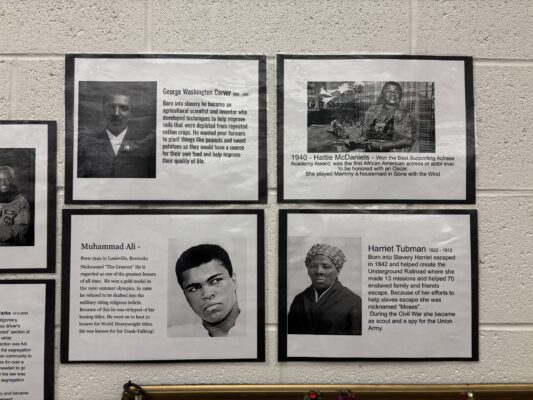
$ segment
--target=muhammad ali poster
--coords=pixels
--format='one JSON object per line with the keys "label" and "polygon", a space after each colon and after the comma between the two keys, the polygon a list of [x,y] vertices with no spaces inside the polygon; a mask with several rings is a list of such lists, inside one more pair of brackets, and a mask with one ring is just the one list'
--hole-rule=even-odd
{"label": "muhammad ali poster", "polygon": [[62,332],[61,358],[63,362],[219,361],[264,361],[264,335],[263,210],[162,210],[65,210],[63,216],[64,226]]}
{"label": "muhammad ali poster", "polygon": [[361,211],[356,210],[280,210],[279,282],[279,361],[325,360],[478,360],[477,273],[477,214],[472,210]]}
{"label": "muhammad ali poster", "polygon": [[265,56],[191,55],[93,55],[66,55],[66,164],[65,203],[261,203],[266,201],[266,117]]}
{"label": "muhammad ali poster", "polygon": [[315,201],[324,202],[420,202],[475,203],[475,180],[472,59],[468,57],[398,56],[359,56],[355,55],[333,56],[316,56],[278,55],[278,201],[297,202]]}
{"label": "muhammad ali poster", "polygon": [[2,140],[0,148],[0,272],[53,272],[55,268],[56,165],[56,122],[22,121],[1,121],[0,126],[0,136]]}

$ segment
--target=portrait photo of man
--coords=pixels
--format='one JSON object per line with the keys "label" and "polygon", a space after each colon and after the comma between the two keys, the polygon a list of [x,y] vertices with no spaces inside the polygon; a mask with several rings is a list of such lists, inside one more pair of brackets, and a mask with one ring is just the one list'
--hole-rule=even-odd
{"label": "portrait photo of man", "polygon": [[181,318],[178,324],[168,327],[168,336],[181,337],[214,337],[243,336],[245,332],[245,323],[243,313],[239,306],[237,292],[238,287],[237,278],[229,254],[221,246],[214,244],[201,244],[189,248],[180,255],[175,264],[175,273],[181,293],[175,293],[175,296],[184,296],[190,308],[196,316],[194,322],[184,323],[185,318]]}
{"label": "portrait photo of man", "polygon": [[34,186],[34,175],[35,149],[0,149],[0,246],[30,246],[34,244],[33,220]]}
{"label": "portrait photo of man", "polygon": [[[340,282],[339,277],[347,260],[343,251],[334,245],[323,243],[318,243],[311,246],[308,251],[305,258],[305,265],[306,271],[311,283],[307,288],[296,295],[292,301],[288,315],[288,334],[317,335],[361,335],[362,321],[362,305],[361,298]],[[294,268],[300,268],[305,266],[298,265]]]}
{"label": "portrait photo of man", "polygon": [[156,82],[79,82],[79,109],[77,167],[77,178],[156,178],[156,172],[156,128]]}

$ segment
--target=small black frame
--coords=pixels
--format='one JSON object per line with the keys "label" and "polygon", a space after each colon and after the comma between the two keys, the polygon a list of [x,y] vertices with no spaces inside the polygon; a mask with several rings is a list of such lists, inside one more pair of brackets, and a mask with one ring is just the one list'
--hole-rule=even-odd
{"label": "small black frame", "polygon": [[[267,122],[266,99],[266,55],[233,55],[211,54],[102,54],[66,54],[65,59],[65,204],[163,204],[168,205],[191,204],[267,204]],[[102,199],[98,200],[73,199],[73,192],[74,178],[73,174],[74,146],[74,122],[75,64],[76,60],[84,58],[95,59],[201,59],[206,60],[210,59],[231,60],[255,60],[259,61],[258,72],[258,175],[257,200],[211,200],[207,199],[175,200],[137,200],[133,199],[119,200]]]}
{"label": "small black frame", "polygon": [[[383,204],[404,203],[417,204],[421,203],[434,204],[476,204],[476,186],[475,149],[473,71],[473,58],[468,56],[435,56],[413,55],[364,55],[360,54],[318,55],[277,54],[277,187],[277,198],[279,203],[332,203],[336,204],[347,203],[378,203]],[[365,60],[363,59],[398,60],[442,60],[463,61],[464,65],[465,105],[465,122],[466,132],[465,136],[466,156],[465,199],[413,199],[407,198],[401,199],[375,198],[353,199],[335,199],[313,198],[298,199],[286,197],[284,189],[284,159],[285,155],[284,140],[284,93],[285,81],[284,66],[285,60]]]}
{"label": "small black frame", "polygon": [[[381,362],[400,361],[479,361],[479,317],[478,272],[478,219],[477,210],[469,209],[445,210],[415,209],[411,210],[373,210],[361,209],[355,210],[321,209],[291,210],[281,209],[279,215],[279,240],[278,257],[279,261],[278,278],[279,293],[278,298],[278,361],[332,361],[336,362],[357,361],[377,361]],[[323,357],[288,357],[287,352],[288,325],[286,316],[288,315],[287,298],[287,252],[288,216],[292,214],[395,214],[462,215],[469,215],[470,222],[471,303],[471,315],[472,335],[471,340],[472,352],[471,357],[407,358],[393,357],[381,358],[359,357],[333,358]]]}
{"label": "small black frame", "polygon": [[[46,235],[46,256],[39,260],[39,263],[43,262],[44,266],[35,265],[35,268],[19,268],[15,265],[11,268],[0,269],[0,274],[7,273],[53,273],[56,269],[56,200],[57,196],[56,192],[57,174],[56,176],[57,162],[57,124],[55,121],[25,120],[6,120],[0,122],[0,127],[7,125],[47,125],[47,140],[48,147],[47,160],[46,205],[46,212],[47,212],[45,233]],[[22,252],[25,249],[21,246],[20,248]],[[35,232],[36,239],[39,232]]]}
{"label": "small black frame", "polygon": [[[62,256],[62,284],[61,291],[62,295],[61,306],[61,340],[60,345],[61,363],[175,363],[198,362],[254,362],[265,361],[265,303],[264,262],[265,258],[264,247],[264,211],[260,209],[225,210],[221,209],[150,209],[146,210],[136,209],[63,209]],[[70,285],[71,225],[73,215],[216,215],[231,215],[240,214],[255,215],[257,219],[257,357],[253,358],[231,359],[204,359],[170,360],[127,360],[123,361],[109,360],[86,361],[82,360],[69,360]]]}
{"label": "small black frame", "polygon": [[44,331],[44,370],[43,400],[54,400],[54,371],[55,367],[54,360],[54,347],[55,325],[55,306],[56,282],[52,279],[41,279],[27,280],[19,279],[13,280],[0,280],[0,285],[14,285],[21,284],[40,285],[45,284],[45,322]]}

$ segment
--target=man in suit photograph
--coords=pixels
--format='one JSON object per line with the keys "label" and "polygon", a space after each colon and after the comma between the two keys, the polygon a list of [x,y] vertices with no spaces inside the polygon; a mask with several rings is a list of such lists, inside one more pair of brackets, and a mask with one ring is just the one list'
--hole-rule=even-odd
{"label": "man in suit photograph", "polygon": [[[139,126],[131,122],[135,112],[132,108],[132,96],[120,91],[111,91],[102,97],[102,110],[106,128],[98,131],[88,130],[80,131],[78,141],[78,178],[155,178],[155,145],[156,139],[155,132]],[[84,106],[80,98],[80,109]]]}

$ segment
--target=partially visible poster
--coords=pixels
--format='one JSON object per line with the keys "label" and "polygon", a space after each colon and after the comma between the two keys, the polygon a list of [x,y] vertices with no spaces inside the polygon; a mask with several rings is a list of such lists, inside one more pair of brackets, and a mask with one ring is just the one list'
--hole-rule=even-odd
{"label": "partially visible poster", "polygon": [[66,55],[66,203],[236,203],[266,203],[266,61],[264,56],[248,55],[125,55]]}
{"label": "partially visible poster", "polygon": [[4,400],[54,400],[54,336],[55,284],[54,280],[1,280],[0,285],[0,333],[1,337],[0,356],[0,398]]}
{"label": "partially visible poster", "polygon": [[62,362],[122,361],[264,361],[264,341],[263,210],[64,210],[63,298],[62,309],[63,315],[61,356]]}
{"label": "partially visible poster", "polygon": [[360,210],[280,210],[279,284],[279,361],[322,360],[478,360],[477,213],[473,210],[364,211]]}
{"label": "partially visible poster", "polygon": [[56,123],[48,121],[0,121],[0,273],[15,272],[53,272],[55,268],[56,186]]}
{"label": "partially visible poster", "polygon": [[475,203],[475,158],[472,57],[458,57],[354,55],[278,55],[278,201],[283,202],[414,202]]}

